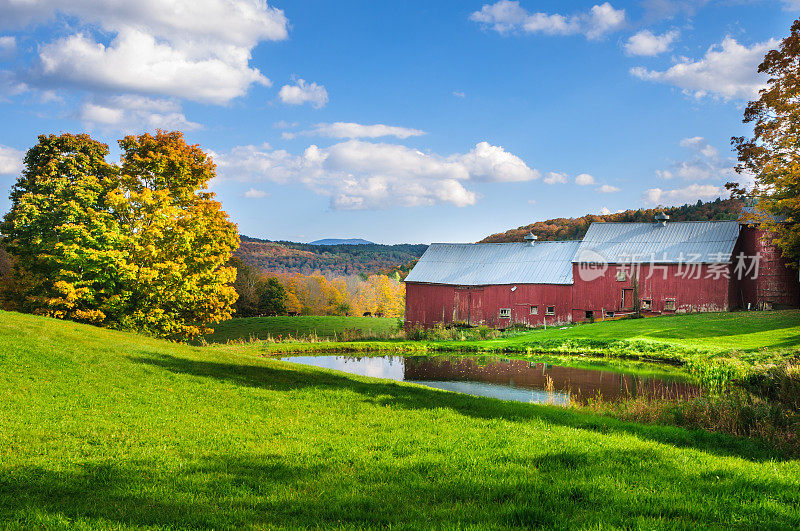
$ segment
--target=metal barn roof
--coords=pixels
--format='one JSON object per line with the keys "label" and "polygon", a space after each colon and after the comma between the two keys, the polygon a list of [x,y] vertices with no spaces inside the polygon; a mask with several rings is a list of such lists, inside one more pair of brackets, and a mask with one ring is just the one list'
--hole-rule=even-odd
{"label": "metal barn roof", "polygon": [[575,255],[574,261],[584,263],[604,262],[611,263],[645,263],[649,262],[664,263],[690,262],[695,263],[728,263],[739,235],[739,225],[737,221],[708,221],[706,222],[668,222],[664,225],[657,223],[620,223],[612,222],[591,224]]}
{"label": "metal barn roof", "polygon": [[548,241],[531,244],[522,242],[518,243],[455,244],[435,243],[429,247],[407,277],[405,282],[413,282],[458,285],[533,284],[572,284],[572,261],[580,243],[576,241],[552,242]]}

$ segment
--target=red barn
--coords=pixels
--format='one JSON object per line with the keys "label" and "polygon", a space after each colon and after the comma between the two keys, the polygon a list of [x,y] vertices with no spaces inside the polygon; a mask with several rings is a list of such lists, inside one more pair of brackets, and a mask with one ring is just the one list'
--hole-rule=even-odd
{"label": "red barn", "polygon": [[664,314],[709,311],[724,311],[737,307],[734,254],[740,231],[738,221],[706,222],[667,222],[664,217],[652,223],[592,223],[580,245],[574,260],[574,321],[603,317],[641,310],[644,314]]}
{"label": "red barn", "polygon": [[454,244],[431,244],[406,279],[406,327],[422,326],[429,327],[437,323],[480,325],[503,328],[516,324],[531,326],[569,322],[572,314],[572,260],[580,242],[534,242],[528,243]]}
{"label": "red barn", "polygon": [[482,325],[502,328],[515,324],[532,326],[607,318],[636,312],[651,315],[758,308],[797,307],[800,302],[800,283],[797,272],[787,267],[768,234],[736,221],[668,222],[668,216],[660,214],[653,223],[592,223],[582,241],[576,242],[504,243],[496,244],[432,244],[406,279],[406,327],[431,326],[436,323]]}

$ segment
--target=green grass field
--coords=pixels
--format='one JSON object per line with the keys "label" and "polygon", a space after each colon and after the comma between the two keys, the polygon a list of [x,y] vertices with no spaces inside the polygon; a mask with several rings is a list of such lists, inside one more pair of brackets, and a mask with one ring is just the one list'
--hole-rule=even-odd
{"label": "green grass field", "polygon": [[49,319],[0,311],[0,528],[169,528],[202,527],[231,528],[395,526],[401,528],[546,526],[560,528],[639,527],[795,528],[800,525],[800,462],[784,459],[756,441],[676,428],[626,423],[553,406],[519,404],[453,394],[417,386],[348,375],[266,359],[261,344],[194,347]]}
{"label": "green grass field", "polygon": [[270,336],[275,337],[307,337],[315,334],[320,337],[329,339],[340,338],[346,330],[359,330],[365,335],[386,336],[398,330],[398,319],[394,318],[349,317],[331,316],[299,316],[293,317],[276,316],[268,317],[236,318],[214,325],[214,333],[203,338],[209,343],[225,343],[229,341],[247,341],[251,339],[266,339]]}

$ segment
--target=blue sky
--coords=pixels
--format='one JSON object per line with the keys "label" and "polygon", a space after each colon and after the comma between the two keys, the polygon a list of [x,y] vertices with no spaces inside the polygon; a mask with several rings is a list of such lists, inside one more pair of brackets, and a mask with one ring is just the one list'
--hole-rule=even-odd
{"label": "blue sky", "polygon": [[124,135],[163,128],[184,130],[188,140],[213,153],[219,172],[211,187],[244,235],[304,242],[325,237],[361,237],[383,243],[479,240],[486,235],[540,220],[725,197],[722,184],[736,178],[729,137],[749,133],[741,123],[743,107],[765,81],[755,70],[767,49],[774,48],[800,13],[798,0],[651,0],[595,2],[541,1],[498,2],[444,1],[363,2],[220,0],[0,0],[0,213],[9,210],[8,192],[21,168],[21,157],[41,133],[86,132],[112,146],[112,159],[120,156],[114,142]]}

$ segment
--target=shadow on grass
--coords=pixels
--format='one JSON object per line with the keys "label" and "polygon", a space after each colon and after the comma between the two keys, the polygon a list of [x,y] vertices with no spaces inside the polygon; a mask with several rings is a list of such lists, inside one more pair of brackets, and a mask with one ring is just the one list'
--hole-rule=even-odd
{"label": "shadow on grass", "polygon": [[195,528],[396,526],[414,528],[462,526],[575,528],[606,526],[675,527],[718,526],[722,517],[743,527],[792,528],[799,524],[796,486],[777,480],[763,481],[732,471],[679,466],[655,452],[591,449],[584,451],[560,451],[533,457],[518,456],[499,463],[486,461],[470,468],[453,461],[417,459],[413,462],[337,460],[320,456],[311,466],[308,459],[297,460],[270,455],[214,455],[166,464],[162,461],[83,463],[55,471],[36,466],[0,467],[0,521],[23,528],[79,526],[100,527],[138,526]]}
{"label": "shadow on grass", "polygon": [[502,419],[514,422],[542,420],[552,424],[609,434],[621,433],[677,447],[694,449],[720,456],[731,456],[758,462],[785,459],[786,455],[767,442],[699,430],[690,430],[677,427],[626,422],[563,408],[481,398],[382,381],[370,381],[362,377],[341,375],[335,372],[305,366],[281,367],[279,362],[264,364],[244,364],[194,360],[165,355],[159,355],[152,357],[130,357],[132,361],[146,365],[159,367],[174,373],[211,378],[237,385],[283,391],[311,388],[324,390],[343,389],[360,394],[365,401],[378,405],[411,409],[425,409],[448,408],[463,415],[484,419]]}

